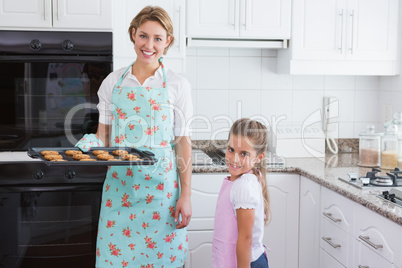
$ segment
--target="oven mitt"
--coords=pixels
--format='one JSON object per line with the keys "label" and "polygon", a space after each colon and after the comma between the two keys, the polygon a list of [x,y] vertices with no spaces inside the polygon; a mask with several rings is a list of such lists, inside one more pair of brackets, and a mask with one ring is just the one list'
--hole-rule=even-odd
{"label": "oven mitt", "polygon": [[77,147],[83,152],[87,152],[93,147],[104,147],[104,145],[103,143],[96,134],[86,134],[77,142],[78,143],[74,146]]}

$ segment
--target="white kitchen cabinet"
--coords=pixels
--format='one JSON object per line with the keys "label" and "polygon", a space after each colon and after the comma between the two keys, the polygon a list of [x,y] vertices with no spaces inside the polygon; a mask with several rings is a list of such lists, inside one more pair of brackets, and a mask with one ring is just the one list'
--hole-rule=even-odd
{"label": "white kitchen cabinet", "polygon": [[355,263],[354,267],[362,266],[375,267],[402,267],[402,230],[401,226],[370,210],[362,206],[357,206],[356,211],[356,223],[355,228],[356,246]]}
{"label": "white kitchen cabinet", "polygon": [[[355,203],[352,201],[329,189],[322,187],[321,192],[321,232],[320,247],[337,261],[346,267],[351,267],[353,260],[353,256],[354,238],[353,238],[355,218]],[[325,265],[320,267],[326,267],[324,259],[320,263]]]}
{"label": "white kitchen cabinet", "polygon": [[399,0],[330,0],[326,1],[314,0],[293,0],[293,8],[292,35],[289,49],[285,51],[278,51],[278,71],[293,74],[323,74],[346,75],[395,75],[399,73],[398,41],[399,31],[399,23],[398,19],[399,5]]}
{"label": "white kitchen cabinet", "polygon": [[289,39],[290,35],[291,13],[291,0],[222,0],[218,1],[212,0],[192,0],[187,2],[187,27],[186,32],[188,37],[209,38],[250,38],[273,39]]}
{"label": "white kitchen cabinet", "polygon": [[300,175],[296,174],[278,173],[267,173],[267,180],[270,200],[271,214],[272,218],[270,224],[265,229],[263,243],[271,250],[267,252],[270,267],[274,267],[291,268],[298,267],[298,255],[299,219],[299,195]]}
{"label": "white kitchen cabinet", "polygon": [[324,250],[322,248],[320,251],[320,266],[318,267],[325,268],[345,268],[345,267],[329,254]]}
{"label": "white kitchen cabinet", "polygon": [[133,18],[147,5],[159,6],[167,11],[173,23],[174,33],[175,40],[173,46],[170,47],[167,53],[164,57],[164,62],[166,67],[182,74],[185,70],[186,43],[185,42],[185,0],[155,0],[151,2],[148,0],[138,0],[134,1],[130,0],[120,0],[113,3],[113,40],[114,70],[127,66],[135,60],[136,56],[134,49],[134,45],[129,38],[128,29]]}
{"label": "white kitchen cabinet", "polygon": [[77,0],[0,0],[0,28],[5,30],[10,29],[19,29],[30,30],[34,29],[53,30],[111,30],[112,26],[112,0],[87,0],[83,1]]}
{"label": "white kitchen cabinet", "polygon": [[209,230],[207,231],[188,231],[188,243],[189,247],[188,251],[187,260],[184,268],[199,268],[212,267],[212,248],[213,230]]}
{"label": "white kitchen cabinet", "polygon": [[299,240],[299,261],[298,259],[299,268],[319,268],[320,260],[320,219],[321,219],[320,194],[321,186],[313,181],[301,175],[300,182],[300,195]]}

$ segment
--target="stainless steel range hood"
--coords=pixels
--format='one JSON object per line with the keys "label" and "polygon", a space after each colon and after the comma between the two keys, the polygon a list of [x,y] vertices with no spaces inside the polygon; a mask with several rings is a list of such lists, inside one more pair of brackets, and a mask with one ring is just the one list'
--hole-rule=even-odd
{"label": "stainless steel range hood", "polygon": [[280,49],[288,49],[288,40],[286,39],[280,40],[252,39],[229,39],[221,38],[223,39],[211,38],[197,38],[187,37],[187,47],[213,47],[236,48],[257,48]]}

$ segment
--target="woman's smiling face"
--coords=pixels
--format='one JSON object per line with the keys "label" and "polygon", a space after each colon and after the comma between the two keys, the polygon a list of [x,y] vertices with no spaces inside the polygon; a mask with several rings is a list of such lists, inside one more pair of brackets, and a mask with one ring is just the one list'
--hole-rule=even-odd
{"label": "woman's smiling face", "polygon": [[243,136],[231,135],[230,136],[227,149],[225,158],[228,169],[231,176],[231,180],[235,180],[243,174],[251,170],[255,165],[255,163],[259,162],[263,158],[264,154],[257,155],[257,151],[253,148],[253,144],[251,142],[249,138]]}
{"label": "woman's smiling face", "polygon": [[153,21],[146,21],[139,26],[136,32],[133,28],[132,36],[135,43],[135,51],[137,55],[137,60],[144,64],[157,64],[158,60],[163,54],[164,50],[169,44],[171,40],[171,36],[167,37],[167,32],[159,22]]}

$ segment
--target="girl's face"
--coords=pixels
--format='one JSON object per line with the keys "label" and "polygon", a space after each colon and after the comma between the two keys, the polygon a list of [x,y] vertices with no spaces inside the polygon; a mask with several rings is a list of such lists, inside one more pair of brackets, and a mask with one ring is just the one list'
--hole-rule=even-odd
{"label": "girl's face", "polygon": [[225,158],[228,169],[231,176],[231,180],[235,180],[243,174],[248,172],[254,167],[256,163],[260,162],[264,156],[264,153],[258,155],[256,150],[254,149],[250,139],[244,136],[230,135],[227,149]]}
{"label": "girl's face", "polygon": [[172,38],[171,36],[167,37],[167,32],[159,22],[153,21],[146,21],[138,27],[137,32],[133,28],[132,35],[133,39],[135,43],[135,51],[137,55],[137,60],[144,64],[148,65],[157,64],[159,65],[158,60],[163,54],[164,50],[169,44]]}

